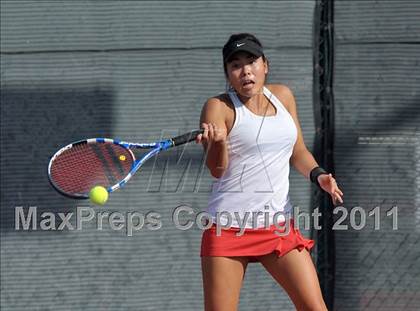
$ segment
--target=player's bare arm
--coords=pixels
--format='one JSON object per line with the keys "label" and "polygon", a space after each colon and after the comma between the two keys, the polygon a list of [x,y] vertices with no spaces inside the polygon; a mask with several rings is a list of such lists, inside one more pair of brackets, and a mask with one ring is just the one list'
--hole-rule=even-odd
{"label": "player's bare arm", "polygon": [[204,133],[198,136],[196,142],[201,142],[206,153],[206,164],[210,171],[212,176],[216,178],[220,178],[226,169],[228,164],[227,135],[227,129],[225,120],[226,112],[226,104],[218,98],[210,98],[204,105],[201,113],[200,122],[201,127],[204,129]]}

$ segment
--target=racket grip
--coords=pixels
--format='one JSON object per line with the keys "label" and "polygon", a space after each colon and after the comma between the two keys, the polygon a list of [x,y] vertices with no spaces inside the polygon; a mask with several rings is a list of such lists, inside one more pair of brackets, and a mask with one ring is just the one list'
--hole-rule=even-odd
{"label": "racket grip", "polygon": [[173,142],[173,146],[176,146],[184,144],[195,140],[198,135],[203,133],[205,131],[202,129],[198,130],[194,130],[190,132],[184,134],[173,138],[171,139]]}

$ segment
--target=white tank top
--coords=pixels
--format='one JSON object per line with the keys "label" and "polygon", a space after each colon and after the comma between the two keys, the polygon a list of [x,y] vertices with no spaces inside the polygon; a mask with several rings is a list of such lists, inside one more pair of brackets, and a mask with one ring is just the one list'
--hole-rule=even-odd
{"label": "white tank top", "polygon": [[[277,223],[285,220],[284,214],[291,212],[292,208],[289,198],[289,162],[297,136],[297,129],[291,116],[282,103],[265,86],[262,91],[276,109],[276,114],[272,116],[259,116],[250,111],[240,100],[234,91],[229,91],[228,94],[235,108],[235,120],[232,128],[227,138],[229,163],[224,175],[213,183],[207,211],[212,217],[215,225],[219,214],[219,224],[224,225],[228,224],[228,213],[232,221],[230,227],[259,228],[273,224],[274,214],[278,214]],[[248,217],[246,223],[244,220],[248,211]]]}

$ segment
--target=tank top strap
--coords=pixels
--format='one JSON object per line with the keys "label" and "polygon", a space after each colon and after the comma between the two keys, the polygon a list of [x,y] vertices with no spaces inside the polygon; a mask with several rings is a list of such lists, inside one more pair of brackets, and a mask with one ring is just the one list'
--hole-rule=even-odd
{"label": "tank top strap", "polygon": [[235,110],[244,108],[242,103],[238,97],[235,91],[234,90],[230,90],[229,89],[228,94],[235,108]]}
{"label": "tank top strap", "polygon": [[235,115],[234,122],[232,126],[231,132],[233,131],[234,133],[236,127],[240,124],[244,122],[245,119],[246,121],[249,117],[245,108],[234,90],[230,90],[226,93],[228,94],[231,101],[234,106],[235,111]]}
{"label": "tank top strap", "polygon": [[276,107],[279,113],[279,109],[280,110],[288,114],[289,114],[288,110],[286,108],[283,104],[268,88],[264,86],[263,88],[263,92],[264,94],[275,107]]}

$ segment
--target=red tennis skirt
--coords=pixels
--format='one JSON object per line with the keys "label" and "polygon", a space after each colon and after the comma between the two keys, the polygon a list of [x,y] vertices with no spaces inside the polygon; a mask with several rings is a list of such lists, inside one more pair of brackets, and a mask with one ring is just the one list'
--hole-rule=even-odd
{"label": "red tennis skirt", "polygon": [[222,228],[221,233],[218,237],[215,224],[211,227],[203,232],[201,246],[201,257],[208,256],[222,256],[227,257],[244,256],[248,257],[249,262],[258,262],[258,256],[266,255],[275,252],[279,258],[295,248],[301,251],[305,248],[309,251],[315,244],[314,240],[307,239],[301,235],[299,229],[295,228],[293,219],[290,219],[290,225],[287,227],[284,222],[279,224],[278,229],[274,224],[267,228],[250,229],[246,228],[242,235],[238,236],[236,235],[240,230],[240,228]]}

